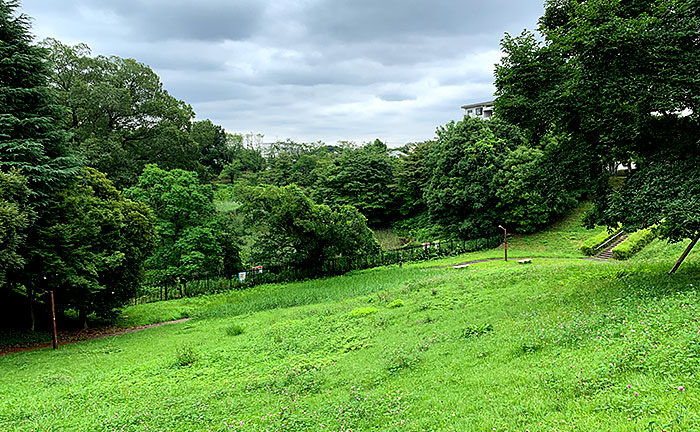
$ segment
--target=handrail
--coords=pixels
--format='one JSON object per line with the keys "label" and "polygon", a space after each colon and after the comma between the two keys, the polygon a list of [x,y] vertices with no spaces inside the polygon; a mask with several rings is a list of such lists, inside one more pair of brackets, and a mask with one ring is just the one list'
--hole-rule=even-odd
{"label": "handrail", "polygon": [[604,249],[611,243],[625,233],[624,232],[623,230],[620,230],[620,231],[598,246],[594,248],[594,251],[597,251],[601,249]]}

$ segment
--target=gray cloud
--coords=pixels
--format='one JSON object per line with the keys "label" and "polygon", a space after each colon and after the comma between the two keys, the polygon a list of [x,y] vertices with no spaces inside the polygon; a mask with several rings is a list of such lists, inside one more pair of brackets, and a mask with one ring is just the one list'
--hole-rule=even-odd
{"label": "gray cloud", "polygon": [[[306,23],[315,33],[328,35],[338,40],[372,40],[388,38],[397,39],[413,35],[426,36],[439,36],[461,34],[502,33],[504,29],[521,23],[524,17],[533,15],[533,3],[528,1],[496,0],[485,1],[407,0],[337,0],[333,1],[318,1],[306,11]],[[535,8],[535,19],[540,10]]]}
{"label": "gray cloud", "polygon": [[265,133],[265,140],[286,139],[333,142],[339,139],[366,141],[381,137],[393,145],[428,139],[434,136],[435,128],[461,116],[461,104],[493,98],[493,65],[500,59],[499,41],[504,32],[518,33],[524,28],[533,28],[543,11],[542,0],[493,0],[485,3],[466,0],[231,0],[122,0],[109,2],[100,0],[23,0],[23,9],[34,18],[34,31],[40,38],[51,36],[70,44],[86,42],[96,54],[134,58],[152,67],[170,93],[192,105],[200,119],[209,118],[232,132]]}
{"label": "gray cloud", "polygon": [[264,11],[264,4],[252,0],[235,2],[215,1],[151,0],[122,0],[110,3],[105,7],[124,19],[129,25],[134,36],[156,41],[165,40],[196,40],[211,41],[248,39],[258,30]]}

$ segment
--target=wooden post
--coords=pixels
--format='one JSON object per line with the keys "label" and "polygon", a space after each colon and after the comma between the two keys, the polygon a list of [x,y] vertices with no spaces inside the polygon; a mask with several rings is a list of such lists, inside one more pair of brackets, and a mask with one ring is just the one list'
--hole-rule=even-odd
{"label": "wooden post", "polygon": [[684,260],[693,248],[700,238],[700,231],[699,231],[685,250],[680,257],[673,267],[669,272],[669,274],[673,274],[680,266]]}
{"label": "wooden post", "polygon": [[53,349],[57,349],[58,344],[57,335],[56,318],[55,309],[54,292],[49,290],[51,304],[52,320],[53,338],[52,343],[53,341]]}

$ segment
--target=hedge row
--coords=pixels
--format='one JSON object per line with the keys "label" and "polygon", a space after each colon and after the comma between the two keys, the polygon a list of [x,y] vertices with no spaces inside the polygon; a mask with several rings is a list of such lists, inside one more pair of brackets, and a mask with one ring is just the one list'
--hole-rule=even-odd
{"label": "hedge row", "polygon": [[581,245],[580,249],[583,254],[591,256],[596,254],[598,251],[595,249],[606,241],[611,237],[616,234],[621,230],[621,227],[617,227],[614,231],[610,232],[607,228],[602,231],[596,235],[585,240]]}
{"label": "hedge row", "polygon": [[656,237],[656,233],[651,229],[642,229],[631,234],[621,243],[612,250],[613,258],[619,260],[624,260],[628,259],[633,255],[642,249]]}

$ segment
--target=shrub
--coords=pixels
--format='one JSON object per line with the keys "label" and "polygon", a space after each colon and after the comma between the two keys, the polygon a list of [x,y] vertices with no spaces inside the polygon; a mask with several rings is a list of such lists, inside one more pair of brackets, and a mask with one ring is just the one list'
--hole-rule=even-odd
{"label": "shrub", "polygon": [[652,241],[656,236],[656,234],[652,228],[648,229],[644,229],[634,232],[621,243],[612,250],[613,258],[619,260],[626,260],[639,251]]}
{"label": "shrub", "polygon": [[197,353],[192,346],[188,345],[183,345],[175,349],[174,358],[174,366],[188,366],[196,362],[199,357]]}
{"label": "shrub", "polygon": [[482,335],[493,331],[493,326],[490,324],[481,324],[479,325],[469,325],[464,329],[463,334],[464,337],[468,338],[481,336]]}
{"label": "shrub", "polygon": [[398,308],[404,306],[404,304],[402,300],[400,299],[396,299],[398,300],[395,300],[388,305],[389,308]]}
{"label": "shrub", "polygon": [[596,248],[602,244],[611,237],[616,234],[622,229],[619,226],[611,232],[607,228],[596,235],[585,240],[581,245],[580,249],[583,254],[591,256],[596,254]]}
{"label": "shrub", "polygon": [[401,370],[410,368],[417,364],[420,360],[417,353],[413,350],[407,349],[403,344],[390,352],[386,361],[386,369],[391,373],[395,373]]}
{"label": "shrub", "polygon": [[226,334],[229,336],[236,336],[242,334],[244,331],[243,327],[237,324],[231,324],[226,330]]}
{"label": "shrub", "polygon": [[350,314],[351,317],[362,317],[370,315],[375,313],[378,312],[378,309],[374,307],[364,307],[362,308],[357,308],[351,311]]}

